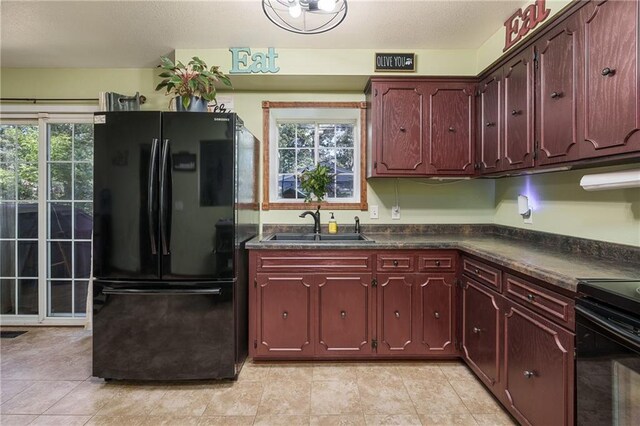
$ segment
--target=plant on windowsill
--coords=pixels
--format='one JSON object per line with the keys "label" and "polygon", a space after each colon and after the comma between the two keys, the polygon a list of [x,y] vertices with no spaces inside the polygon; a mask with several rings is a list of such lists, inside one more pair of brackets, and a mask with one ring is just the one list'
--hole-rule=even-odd
{"label": "plant on windowsill", "polygon": [[215,100],[217,93],[216,88],[216,84],[220,82],[229,87],[233,88],[229,77],[221,71],[218,66],[211,66],[210,69],[203,60],[194,56],[186,65],[179,61],[175,63],[170,59],[163,56],[159,67],[164,71],[158,75],[164,79],[157,86],[155,90],[167,89],[165,95],[172,95],[176,97],[176,110],[207,111],[207,102]]}
{"label": "plant on windowsill", "polygon": [[300,182],[301,188],[306,195],[305,200],[306,203],[314,202],[314,198],[320,204],[323,200],[327,193],[327,188],[333,180],[333,176],[329,172],[329,168],[318,163],[317,168],[305,170],[300,176]]}

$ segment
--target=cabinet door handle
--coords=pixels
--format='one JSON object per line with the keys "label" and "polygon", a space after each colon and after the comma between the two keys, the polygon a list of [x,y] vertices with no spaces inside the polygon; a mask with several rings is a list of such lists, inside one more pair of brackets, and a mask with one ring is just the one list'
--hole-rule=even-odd
{"label": "cabinet door handle", "polygon": [[480,274],[480,270],[476,268],[477,269],[474,269],[475,274],[479,275]]}
{"label": "cabinet door handle", "polygon": [[528,370],[524,371],[524,377],[528,379],[532,378],[536,375],[534,371],[531,371]]}
{"label": "cabinet door handle", "polygon": [[441,261],[437,260],[436,259],[435,264],[438,268],[440,266],[440,262]]}
{"label": "cabinet door handle", "polygon": [[400,316],[399,310],[398,312],[397,309],[394,313],[394,316],[397,318],[401,317]]}
{"label": "cabinet door handle", "polygon": [[479,334],[481,331],[481,329],[477,327],[473,327],[472,332],[475,334]]}
{"label": "cabinet door handle", "polygon": [[439,312],[435,311],[437,312],[434,312],[434,317],[437,319],[441,318],[440,317],[440,316]]}
{"label": "cabinet door handle", "polygon": [[552,92],[550,96],[552,99],[556,99],[562,97],[562,92]]}
{"label": "cabinet door handle", "polygon": [[491,127],[495,125],[495,123],[493,122],[486,122],[485,125],[487,127]]}
{"label": "cabinet door handle", "polygon": [[535,298],[535,295],[530,293],[528,295],[527,293],[527,298],[529,302],[533,302]]}
{"label": "cabinet door handle", "polygon": [[406,129],[403,127],[401,127],[399,128],[401,132],[406,132]]}
{"label": "cabinet door handle", "polygon": [[450,132],[454,132],[455,131],[454,127],[449,127],[448,130]]}
{"label": "cabinet door handle", "polygon": [[342,319],[346,318],[346,311],[342,311],[341,310],[340,315]]}
{"label": "cabinet door handle", "polygon": [[398,265],[398,261],[397,260],[393,260],[393,264],[396,268]]}
{"label": "cabinet door handle", "polygon": [[615,69],[612,69],[608,67],[606,67],[601,71],[601,75],[604,76],[613,76],[615,73]]}
{"label": "cabinet door handle", "polygon": [[285,310],[282,314],[282,318],[285,319],[289,318],[288,317],[288,312],[286,311]]}
{"label": "cabinet door handle", "polygon": [[511,115],[514,116],[518,115],[519,113],[519,111],[515,109],[514,108],[511,112]]}

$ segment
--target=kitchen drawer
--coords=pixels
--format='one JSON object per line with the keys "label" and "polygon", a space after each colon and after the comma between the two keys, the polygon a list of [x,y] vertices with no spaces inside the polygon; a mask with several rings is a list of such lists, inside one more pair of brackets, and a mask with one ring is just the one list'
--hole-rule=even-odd
{"label": "kitchen drawer", "polygon": [[456,252],[426,252],[426,253],[418,255],[417,267],[419,272],[432,271],[451,271],[455,270],[456,264]]}
{"label": "kitchen drawer", "polygon": [[502,290],[502,272],[498,269],[483,262],[472,259],[467,257],[463,257],[463,273],[464,273],[481,283],[489,286],[499,292]]}
{"label": "kitchen drawer", "polygon": [[572,330],[575,328],[575,319],[574,302],[569,298],[558,294],[550,290],[543,288],[524,279],[505,273],[504,282],[505,295],[512,300],[516,301],[536,312]]}
{"label": "kitchen drawer", "polygon": [[381,254],[377,255],[377,271],[392,271],[415,272],[415,258],[414,254],[402,253],[401,252],[396,254],[392,253]]}
{"label": "kitchen drawer", "polygon": [[274,251],[264,252],[259,256],[257,256],[257,263],[256,267],[258,271],[271,271],[292,272],[311,271],[315,272],[332,271],[346,271],[355,272],[360,271],[367,272],[373,269],[371,252],[351,251],[339,251],[327,252],[322,250],[315,252],[285,251]]}

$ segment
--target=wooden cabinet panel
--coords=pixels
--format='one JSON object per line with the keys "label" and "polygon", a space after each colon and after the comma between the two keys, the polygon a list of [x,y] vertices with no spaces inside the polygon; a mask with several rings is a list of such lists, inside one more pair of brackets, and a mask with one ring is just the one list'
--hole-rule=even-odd
{"label": "wooden cabinet panel", "polygon": [[433,85],[429,92],[430,129],[429,144],[429,173],[456,175],[456,174],[473,174],[473,146],[474,140],[473,113],[474,91],[472,86],[448,85]]}
{"label": "wooden cabinet panel", "polygon": [[382,354],[405,353],[415,353],[418,348],[414,341],[414,334],[413,330],[416,312],[414,308],[414,282],[415,274],[378,274],[377,279],[378,285],[377,289],[378,295],[378,331],[377,335],[378,345],[378,353]]}
{"label": "wooden cabinet panel", "polygon": [[377,254],[377,271],[396,271],[411,272],[415,270],[415,258],[413,254],[409,254],[400,252],[398,253]]}
{"label": "wooden cabinet panel", "polygon": [[335,356],[372,353],[371,341],[373,325],[371,285],[372,274],[344,274],[326,274],[317,276],[318,284],[318,316],[317,321],[318,333],[317,354],[333,355]]}
{"label": "wooden cabinet panel", "polygon": [[427,252],[418,254],[417,270],[421,272],[432,271],[454,271],[456,266],[457,254],[454,252],[447,252],[429,251]]}
{"label": "wooden cabinet panel", "polygon": [[501,297],[465,276],[463,280],[462,344],[464,356],[470,366],[487,386],[492,387],[500,382],[500,359],[499,342],[501,317],[500,313]]}
{"label": "wooden cabinet panel", "polygon": [[584,44],[582,78],[584,82],[584,139],[580,147],[580,157],[590,157],[631,152],[640,150],[640,64],[638,64],[639,46],[638,24],[640,17],[640,1],[610,1],[592,2],[583,9],[584,23]]}
{"label": "wooden cabinet panel", "polygon": [[573,360],[574,338],[573,334],[511,302],[507,302],[507,309],[505,313],[504,331],[505,335],[504,370],[505,396],[510,405],[510,410],[522,424],[545,425],[573,425],[573,400],[574,378]]}
{"label": "wooden cabinet panel", "polygon": [[286,357],[296,357],[314,354],[313,332],[312,328],[314,313],[313,280],[310,275],[280,274],[257,274],[256,282],[257,292],[256,314],[257,318],[256,355]]}
{"label": "wooden cabinet panel", "polygon": [[374,142],[376,159],[374,161],[373,175],[406,175],[425,174],[427,170],[427,149],[428,143],[425,119],[428,115],[426,110],[427,102],[423,84],[413,81],[403,82],[385,83],[375,84],[373,88],[373,100],[376,111],[375,116]]}
{"label": "wooden cabinet panel", "polygon": [[463,257],[462,264],[462,271],[479,282],[487,285],[499,292],[502,290],[502,271],[483,262],[473,259],[467,257]]}
{"label": "wooden cabinet panel", "polygon": [[415,287],[417,308],[415,308],[417,324],[416,330],[418,334],[417,341],[421,347],[421,352],[428,353],[453,354],[457,352],[455,345],[455,274],[415,274]]}
{"label": "wooden cabinet panel", "polygon": [[533,49],[529,48],[509,61],[504,68],[504,106],[503,110],[504,128],[504,147],[502,168],[506,170],[533,167],[533,88],[534,76]]}
{"label": "wooden cabinet panel", "polygon": [[578,54],[581,49],[578,31],[580,26],[578,17],[574,16],[556,27],[538,41],[536,45],[538,60],[538,80],[536,120],[539,138],[538,164],[549,164],[570,161],[578,158],[578,78],[577,74],[579,69]]}
{"label": "wooden cabinet panel", "polygon": [[502,104],[502,69],[501,69],[488,77],[480,83],[479,88],[479,117],[477,157],[481,173],[491,173],[501,170],[502,148],[502,118],[501,114]]}

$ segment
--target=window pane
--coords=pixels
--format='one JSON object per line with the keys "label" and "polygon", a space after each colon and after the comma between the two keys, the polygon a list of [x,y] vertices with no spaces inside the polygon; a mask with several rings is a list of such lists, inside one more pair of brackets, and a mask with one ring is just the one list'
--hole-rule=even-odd
{"label": "window pane", "polygon": [[48,238],[53,239],[71,239],[72,237],[71,233],[72,223],[71,203],[65,203],[57,202],[55,203],[49,203],[49,221]]}
{"label": "window pane", "polygon": [[11,163],[0,163],[0,200],[16,200],[16,187],[17,175],[15,165]]}
{"label": "window pane", "polygon": [[92,161],[93,157],[93,125],[89,123],[83,124],[76,124],[75,127],[74,150],[74,159],[77,161]]}
{"label": "window pane", "polygon": [[87,163],[75,164],[74,189],[74,200],[92,200],[93,180],[93,169],[91,164]]}
{"label": "window pane", "polygon": [[50,299],[51,303],[49,311],[52,316],[71,316],[72,290],[72,281],[49,281],[50,291]]}
{"label": "window pane", "polygon": [[315,124],[298,124],[296,128],[297,133],[296,136],[296,147],[310,147],[310,148],[314,147]]}
{"label": "window pane", "polygon": [[0,279],[0,314],[16,314],[15,303],[15,291],[16,279]]}
{"label": "window pane", "polygon": [[38,204],[32,203],[18,203],[18,238],[38,238]]}
{"label": "window pane", "polygon": [[0,276],[10,278],[15,276],[15,260],[16,262],[15,254],[15,241],[0,241]]}
{"label": "window pane", "polygon": [[341,147],[354,147],[354,125],[350,124],[337,124],[335,130],[336,146]]}
{"label": "window pane", "polygon": [[18,279],[18,314],[23,315],[36,315],[38,312],[38,283],[37,279]]}
{"label": "window pane", "polygon": [[352,172],[354,171],[354,158],[352,149],[337,149],[336,152],[336,161],[337,173]]}
{"label": "window pane", "polygon": [[329,168],[330,173],[333,174],[335,173],[335,159],[336,149],[319,149],[319,163]]}
{"label": "window pane", "polygon": [[49,126],[49,160],[54,161],[68,161],[72,160],[72,147],[73,125],[74,124],[63,123],[59,124],[53,124]]}
{"label": "window pane", "polygon": [[0,238],[15,238],[15,222],[16,202],[2,202],[0,205]]}
{"label": "window pane", "polygon": [[336,178],[336,198],[349,198],[354,196],[354,174],[339,174]]}
{"label": "window pane", "polygon": [[49,164],[50,189],[49,198],[53,200],[71,200],[72,196],[71,185],[71,164],[54,164]]}
{"label": "window pane", "polygon": [[299,149],[297,157],[297,171],[301,172],[306,169],[314,166],[314,151],[311,149]]}
{"label": "window pane", "polygon": [[38,241],[22,241],[18,240],[18,277],[38,277]]}
{"label": "window pane", "polygon": [[335,126],[332,124],[319,124],[319,145],[322,147],[334,147],[336,143],[334,138],[335,134]]}
{"label": "window pane", "polygon": [[75,278],[89,278],[91,267],[91,242],[81,242],[79,243],[75,243],[74,260]]}
{"label": "window pane", "polygon": [[295,178],[293,174],[284,174],[278,176],[278,194],[280,198],[285,198],[287,199],[296,198],[295,194],[296,190],[295,185]]}
{"label": "window pane", "polygon": [[75,218],[74,237],[77,239],[91,239],[92,231],[92,222],[93,218],[92,213],[92,203],[74,203],[75,208],[74,210]]}
{"label": "window pane", "polygon": [[18,141],[19,126],[11,125],[0,125],[0,162],[14,162],[16,158],[16,153],[17,149]]}
{"label": "window pane", "polygon": [[39,145],[38,134],[38,125],[18,125],[16,128],[16,132],[17,152],[16,161],[23,162],[28,162],[37,164],[38,160]]}
{"label": "window pane", "polygon": [[296,127],[295,123],[279,123],[278,126],[278,148],[291,148],[295,147]]}
{"label": "window pane", "polygon": [[54,278],[72,278],[72,267],[71,260],[72,262],[71,243],[69,242],[52,242],[48,244],[49,252],[49,277]]}
{"label": "window pane", "polygon": [[88,281],[80,280],[74,281],[74,296],[75,300],[74,302],[75,316],[86,316],[86,307],[88,288]]}
{"label": "window pane", "polygon": [[21,200],[37,200],[38,196],[38,168],[37,163],[27,163],[25,164],[20,164],[18,168],[18,198]]}
{"label": "window pane", "polygon": [[295,150],[289,149],[282,149],[278,151],[279,157],[278,161],[279,167],[278,173],[294,173],[295,169]]}

